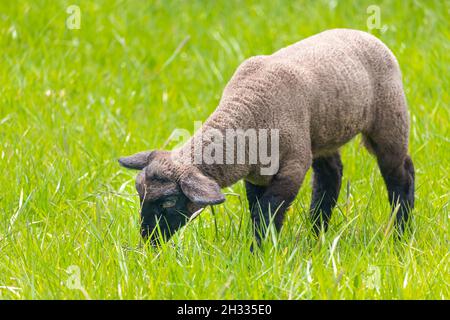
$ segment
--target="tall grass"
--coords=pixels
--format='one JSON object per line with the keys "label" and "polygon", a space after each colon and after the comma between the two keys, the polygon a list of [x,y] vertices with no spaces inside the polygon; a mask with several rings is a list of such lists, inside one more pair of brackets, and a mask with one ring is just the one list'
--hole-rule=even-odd
{"label": "tall grass", "polygon": [[[450,140],[449,79],[449,1],[105,1],[0,1],[0,221],[0,299],[83,299],[87,298],[150,299],[217,299],[446,299],[450,298],[449,255]],[[264,250],[256,254],[248,252],[252,238],[244,189],[241,183],[227,189],[227,202],[215,208],[213,216],[210,208],[180,232],[158,252],[140,244],[138,218],[139,203],[134,190],[134,173],[118,167],[116,158],[145,149],[160,148],[175,127],[193,130],[193,121],[206,119],[218,103],[224,86],[242,60],[255,54],[267,54],[301,39],[329,28],[344,27],[367,30],[367,6],[380,5],[382,24],[389,26],[387,31],[372,30],[395,52],[402,69],[411,118],[410,150],[416,167],[417,191],[412,234],[402,243],[395,243],[389,235],[389,207],[385,188],[375,162],[356,139],[343,149],[344,186],[328,232],[317,241],[310,235],[307,209],[310,201],[310,179],[308,175],[279,237],[269,237]],[[72,3],[81,8],[81,29],[66,29],[67,8]]]}

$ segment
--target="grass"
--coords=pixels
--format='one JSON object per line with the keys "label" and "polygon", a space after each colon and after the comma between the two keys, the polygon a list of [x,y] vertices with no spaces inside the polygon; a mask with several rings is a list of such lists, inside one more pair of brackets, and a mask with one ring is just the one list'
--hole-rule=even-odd
{"label": "grass", "polygon": [[[0,1],[0,213],[0,299],[11,299],[308,299],[450,299],[449,240],[450,157],[449,62],[449,1],[153,1],[30,1]],[[388,25],[388,31],[373,30],[395,53],[401,65],[411,117],[410,149],[416,167],[417,191],[412,233],[404,243],[395,243],[389,235],[389,207],[385,188],[375,162],[356,139],[343,148],[344,186],[328,232],[317,241],[309,234],[307,214],[311,190],[309,173],[279,238],[270,237],[264,251],[255,255],[250,254],[251,231],[243,184],[239,183],[225,191],[229,193],[226,203],[204,213],[174,237],[159,253],[140,244],[138,217],[139,204],[134,189],[134,172],[118,167],[116,158],[146,149],[160,148],[175,127],[193,130],[193,121],[206,119],[218,103],[224,86],[242,60],[255,54],[266,54],[325,29],[343,27],[367,30],[367,6],[380,5],[382,25]],[[75,3],[81,8],[81,29],[66,29],[67,7]]]}

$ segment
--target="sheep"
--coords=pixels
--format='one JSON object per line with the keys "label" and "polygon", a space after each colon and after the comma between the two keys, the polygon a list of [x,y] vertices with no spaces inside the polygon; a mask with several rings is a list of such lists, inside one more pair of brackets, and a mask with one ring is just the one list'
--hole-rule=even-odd
{"label": "sheep", "polygon": [[[260,245],[267,232],[267,227],[272,220],[278,232],[281,228],[285,213],[296,197],[308,169],[313,168],[312,195],[310,213],[314,234],[327,230],[332,210],[335,206],[340,192],[343,170],[339,148],[361,132],[364,145],[376,158],[387,189],[392,211],[399,205],[395,220],[398,234],[402,235],[407,225],[409,215],[414,206],[414,165],[408,153],[409,118],[399,65],[393,54],[379,39],[365,32],[347,29],[333,29],[312,36],[269,55],[262,55],[249,58],[240,65],[225,88],[218,106],[201,128],[181,147],[171,151],[145,151],[118,160],[126,168],[141,170],[136,179],[136,186],[141,202],[141,235],[156,245],[162,240],[159,235],[167,239],[188,221],[194,212],[209,205],[215,205],[226,201],[221,189],[244,179],[256,242]],[[279,137],[278,170],[271,174],[261,175],[262,163],[214,163],[196,162],[192,160],[213,142],[210,132],[224,133],[229,129],[253,130],[276,129]],[[246,157],[252,153],[248,144],[244,150]]]}

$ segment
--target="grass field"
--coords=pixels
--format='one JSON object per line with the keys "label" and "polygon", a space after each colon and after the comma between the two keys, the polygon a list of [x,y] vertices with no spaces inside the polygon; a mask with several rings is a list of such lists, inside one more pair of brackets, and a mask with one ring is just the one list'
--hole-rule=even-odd
{"label": "grass field", "polygon": [[[449,104],[450,44],[449,1],[94,1],[1,1],[0,7],[0,286],[1,299],[290,299],[450,299],[450,209],[450,110]],[[193,121],[205,120],[217,104],[225,85],[241,61],[249,56],[269,53],[308,36],[330,28],[343,27],[367,30],[367,7],[377,4],[381,10],[381,27],[387,25],[387,30],[370,31],[385,42],[397,56],[402,69],[411,118],[410,151],[416,167],[417,191],[412,233],[404,243],[395,243],[389,233],[389,208],[386,191],[375,161],[356,139],[342,149],[344,168],[344,186],[328,232],[316,242],[309,232],[308,212],[311,190],[309,173],[279,237],[270,237],[263,253],[250,254],[251,228],[243,184],[239,183],[224,191],[229,193],[225,204],[207,210],[158,252],[140,244],[138,208],[139,203],[134,186],[134,172],[119,167],[116,158],[139,151],[161,147],[175,128],[193,130]],[[81,11],[80,29],[66,28],[67,6],[77,4]]]}

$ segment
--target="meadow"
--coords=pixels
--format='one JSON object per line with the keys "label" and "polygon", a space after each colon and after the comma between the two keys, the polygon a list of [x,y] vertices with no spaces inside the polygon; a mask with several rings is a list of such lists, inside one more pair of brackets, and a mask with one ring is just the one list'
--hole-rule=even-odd
{"label": "meadow", "polygon": [[[49,1],[14,1],[0,0],[0,260],[0,299],[450,299],[450,209],[450,109],[449,105],[450,71],[450,1],[274,1]],[[117,158],[142,150],[162,148],[175,128],[193,129],[193,121],[204,121],[217,105],[224,87],[236,68],[246,57],[269,53],[321,31],[338,27],[353,28],[371,32],[387,44],[398,58],[402,70],[411,119],[410,150],[416,169],[416,207],[412,224],[413,230],[403,242],[393,241],[387,193],[375,160],[363,147],[358,137],[342,149],[344,172],[343,188],[328,231],[317,240],[312,236],[308,219],[311,186],[309,173],[278,237],[270,236],[263,251],[254,254],[249,252],[252,235],[243,182],[226,189],[227,202],[206,210],[158,251],[141,243],[139,231],[139,201],[134,186],[135,172],[119,167]],[[371,4],[380,7],[380,27],[368,31],[368,8]],[[79,29],[72,27],[67,9],[72,4],[80,8]]]}

